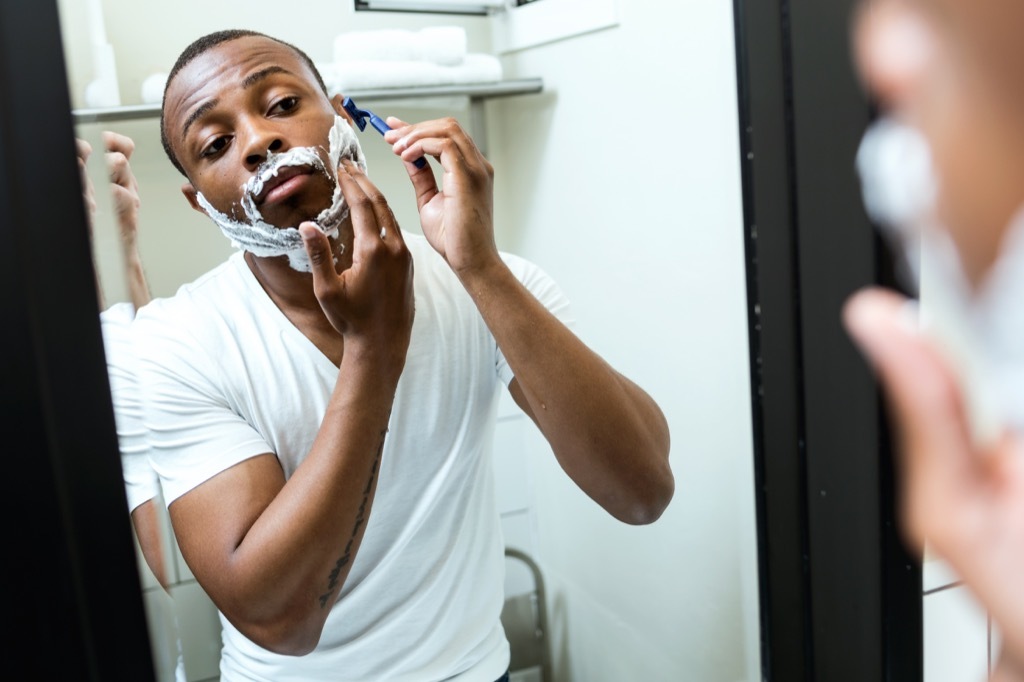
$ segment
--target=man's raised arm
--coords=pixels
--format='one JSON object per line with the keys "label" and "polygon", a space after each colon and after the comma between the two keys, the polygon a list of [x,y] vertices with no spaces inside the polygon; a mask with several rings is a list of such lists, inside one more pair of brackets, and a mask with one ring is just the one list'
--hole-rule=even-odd
{"label": "man's raised arm", "polygon": [[[384,137],[406,163],[416,194],[424,234],[433,247],[444,256],[472,297],[516,377],[509,388],[517,403],[536,423],[550,443],[561,466],[584,491],[616,518],[630,524],[647,524],[659,518],[674,494],[674,479],[668,460],[670,439],[667,423],[656,403],[634,383],[617,372],[573,334],[530,293],[502,261],[493,238],[493,169],[454,118],[411,125],[393,118],[387,122],[395,128]],[[439,188],[430,169],[418,169],[410,162],[423,155],[438,158],[444,170],[443,188]]]}

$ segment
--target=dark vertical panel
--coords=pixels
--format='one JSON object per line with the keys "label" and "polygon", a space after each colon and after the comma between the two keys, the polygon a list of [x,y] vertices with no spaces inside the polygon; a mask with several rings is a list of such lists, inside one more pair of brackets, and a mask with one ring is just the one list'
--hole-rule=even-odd
{"label": "dark vertical panel", "polygon": [[794,227],[795,178],[792,169],[788,34],[783,4],[778,1],[750,2],[736,1],[735,10],[747,269],[758,518],[763,678],[773,680],[802,680],[815,678],[811,655],[809,567],[807,550],[802,370],[796,231]]}
{"label": "dark vertical panel", "polygon": [[2,313],[4,410],[0,419],[6,441],[4,515],[9,531],[5,533],[3,589],[7,624],[5,666],[27,671],[30,679],[77,680],[153,680],[153,670],[121,472],[99,325],[98,306],[77,166],[57,10],[55,0],[0,0],[0,225],[0,302]]}
{"label": "dark vertical panel", "polygon": [[841,326],[841,306],[853,291],[872,282],[892,286],[892,259],[865,216],[854,166],[855,152],[872,112],[853,71],[849,41],[854,0],[826,3],[735,0],[748,278],[761,580],[763,678],[780,682],[889,680],[907,682],[923,679],[920,561],[903,546],[895,516],[898,493],[885,411],[873,377]]}
{"label": "dark vertical panel", "polygon": [[816,632],[833,633],[815,639],[815,657],[822,680],[861,680],[882,679],[882,604],[878,448],[880,444],[877,393],[871,376],[841,325],[840,309],[851,292],[877,280],[874,232],[863,211],[854,165],[856,148],[869,119],[868,106],[854,78],[847,39],[852,1],[791,4],[795,138],[801,278],[816,285],[801,289],[806,402],[808,494],[814,623]]}

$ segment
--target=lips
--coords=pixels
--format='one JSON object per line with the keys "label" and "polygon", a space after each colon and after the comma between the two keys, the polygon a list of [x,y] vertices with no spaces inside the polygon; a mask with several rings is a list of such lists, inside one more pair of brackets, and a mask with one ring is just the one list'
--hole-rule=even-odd
{"label": "lips", "polygon": [[294,181],[298,177],[311,175],[314,169],[310,166],[285,166],[277,170],[276,174],[265,181],[259,194],[254,197],[256,205],[259,206],[269,199],[272,203],[291,193],[292,188],[299,185],[302,181]]}

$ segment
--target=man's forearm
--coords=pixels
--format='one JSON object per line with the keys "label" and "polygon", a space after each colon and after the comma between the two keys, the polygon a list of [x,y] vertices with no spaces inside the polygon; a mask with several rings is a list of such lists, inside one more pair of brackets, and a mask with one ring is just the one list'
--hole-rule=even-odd
{"label": "man's forearm", "polygon": [[513,275],[502,261],[461,276],[462,280],[510,365],[520,394],[515,398],[525,406],[549,442],[563,468],[583,490],[617,518],[629,523],[647,523],[657,519],[671,498],[675,486],[668,462],[669,432],[662,412],[646,393],[607,364],[548,311]]}
{"label": "man's forearm", "polygon": [[129,297],[136,310],[149,303],[151,299],[151,294],[140,257],[137,251],[126,252],[124,260]]}

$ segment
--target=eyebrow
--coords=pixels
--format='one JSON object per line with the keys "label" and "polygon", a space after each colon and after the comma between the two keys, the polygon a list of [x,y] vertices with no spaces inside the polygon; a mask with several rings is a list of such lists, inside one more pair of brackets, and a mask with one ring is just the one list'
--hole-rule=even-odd
{"label": "eyebrow", "polygon": [[[270,66],[246,76],[241,85],[242,89],[248,89],[273,74],[280,73],[291,75],[295,74],[280,66]],[[213,99],[202,104],[193,111],[186,120],[183,126],[181,138],[184,142],[187,132],[192,125],[210,111],[219,103],[219,99]]]}
{"label": "eyebrow", "polygon": [[241,85],[242,89],[247,89],[271,75],[277,73],[281,73],[289,75],[293,75],[290,71],[280,66],[270,66],[251,74],[244,79]]}
{"label": "eyebrow", "polygon": [[184,142],[187,133],[191,125],[210,111],[219,103],[219,99],[212,99],[204,103],[198,107],[189,115],[184,124],[182,130],[181,137]]}

